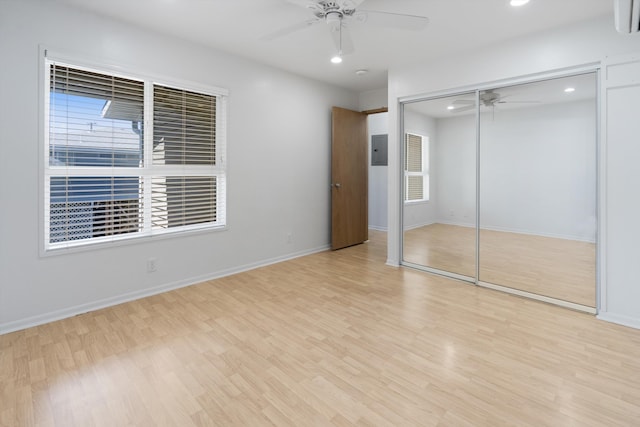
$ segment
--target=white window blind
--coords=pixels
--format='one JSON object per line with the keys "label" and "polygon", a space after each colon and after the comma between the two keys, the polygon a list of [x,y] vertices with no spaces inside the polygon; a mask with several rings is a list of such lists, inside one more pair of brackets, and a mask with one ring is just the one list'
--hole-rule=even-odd
{"label": "white window blind", "polygon": [[[225,94],[199,92],[165,86],[148,81],[123,77],[47,60],[48,91],[46,97],[45,176],[45,248],[49,249],[172,232],[225,226],[226,173],[224,165],[225,126]],[[145,117],[145,111],[152,113],[151,117]]]}
{"label": "white window blind", "polygon": [[404,165],[405,175],[404,195],[405,201],[417,201],[428,200],[428,142],[428,138],[415,134],[405,133]]}

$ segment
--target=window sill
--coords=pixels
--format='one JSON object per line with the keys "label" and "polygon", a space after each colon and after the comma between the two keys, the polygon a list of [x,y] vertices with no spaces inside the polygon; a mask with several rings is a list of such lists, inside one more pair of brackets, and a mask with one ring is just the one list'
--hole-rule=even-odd
{"label": "window sill", "polygon": [[427,204],[429,203],[429,199],[422,199],[424,200],[420,200],[404,201],[405,206],[406,205],[412,205]]}
{"label": "window sill", "polygon": [[89,243],[81,243],[51,248],[46,248],[42,247],[40,253],[40,258],[69,254],[73,254],[97,250],[103,250],[138,244],[147,244],[155,241],[200,235],[225,231],[229,229],[228,225],[218,226],[173,232],[169,232],[143,236],[121,237],[117,237],[111,240]]}

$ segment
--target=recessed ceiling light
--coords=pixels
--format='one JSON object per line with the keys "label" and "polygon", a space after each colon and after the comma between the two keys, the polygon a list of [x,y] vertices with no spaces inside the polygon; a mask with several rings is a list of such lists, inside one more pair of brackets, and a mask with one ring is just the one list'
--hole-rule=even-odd
{"label": "recessed ceiling light", "polygon": [[448,107],[447,105],[447,110],[451,110],[455,109],[455,106],[451,105],[449,105]]}
{"label": "recessed ceiling light", "polygon": [[359,69],[355,71],[355,74],[359,76],[360,76],[364,75],[368,73],[368,70],[366,69]]}
{"label": "recessed ceiling light", "polygon": [[575,90],[575,88],[571,87],[566,87],[568,88],[564,89],[564,92],[569,93],[574,92]]}
{"label": "recessed ceiling light", "polygon": [[511,0],[510,3],[510,5],[515,7],[522,6],[528,3],[530,1],[528,0]]}
{"label": "recessed ceiling light", "polygon": [[342,62],[342,57],[339,55],[337,55],[331,58],[331,62],[335,64],[338,64]]}

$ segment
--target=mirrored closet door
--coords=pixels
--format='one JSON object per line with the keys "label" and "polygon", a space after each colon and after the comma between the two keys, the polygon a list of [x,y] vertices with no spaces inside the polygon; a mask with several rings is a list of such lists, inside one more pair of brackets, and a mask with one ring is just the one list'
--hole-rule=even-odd
{"label": "mirrored closet door", "polygon": [[[440,272],[444,272],[473,281],[476,275],[476,111],[475,91],[449,97],[432,99],[404,105],[403,169],[404,173],[403,196],[403,259],[405,263],[418,265]],[[459,114],[452,114],[452,108],[458,108]]]}
{"label": "mirrored closet door", "polygon": [[596,73],[586,74],[480,91],[480,194],[479,281],[507,287],[595,308],[596,211]]}
{"label": "mirrored closet door", "polygon": [[522,84],[507,85],[448,96],[402,102],[403,132],[402,151],[403,184],[402,219],[402,264],[466,280],[477,284],[531,296],[550,298],[560,303],[567,302],[588,310],[596,306],[597,106],[597,73],[588,72]]}

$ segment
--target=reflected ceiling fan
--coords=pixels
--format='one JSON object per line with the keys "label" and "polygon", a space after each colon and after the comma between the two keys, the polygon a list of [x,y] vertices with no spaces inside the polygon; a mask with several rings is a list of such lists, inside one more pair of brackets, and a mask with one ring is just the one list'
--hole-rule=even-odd
{"label": "reflected ceiling fan", "polygon": [[429,19],[423,16],[357,9],[366,0],[337,0],[333,1],[317,0],[284,0],[289,3],[309,10],[313,17],[307,20],[278,30],[262,37],[263,40],[273,40],[321,23],[326,23],[336,46],[339,57],[354,52],[354,47],[348,29],[352,23],[391,28],[418,30],[425,28]]}
{"label": "reflected ceiling fan", "polygon": [[[511,95],[506,95],[504,96],[492,89],[481,91],[479,97],[481,106],[494,108],[498,104],[504,104],[508,103],[519,104],[528,104],[539,103],[539,101],[524,101],[504,100]],[[453,101],[450,110],[453,113],[459,113],[475,109],[476,105],[475,99],[460,99]]]}

